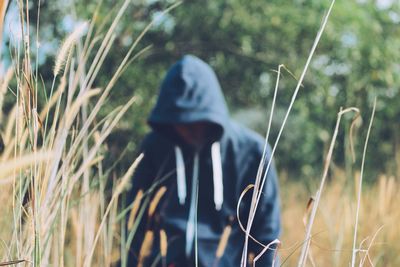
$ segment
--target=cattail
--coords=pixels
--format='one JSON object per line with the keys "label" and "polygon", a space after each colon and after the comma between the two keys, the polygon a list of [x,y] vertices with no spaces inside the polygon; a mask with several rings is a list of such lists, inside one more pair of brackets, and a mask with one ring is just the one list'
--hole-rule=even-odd
{"label": "cattail", "polygon": [[227,226],[224,229],[220,239],[219,242],[216,252],[216,258],[214,262],[214,266],[217,266],[219,261],[224,254],[225,250],[227,246],[230,235],[232,230],[232,226],[231,226],[234,219],[233,215],[229,217],[229,222]]}
{"label": "cattail", "polygon": [[143,191],[141,190],[139,190],[133,202],[133,204],[128,221],[128,230],[131,230],[132,227],[136,217],[138,211],[140,207],[140,203],[143,196]]}
{"label": "cattail", "polygon": [[88,22],[84,22],[86,23],[83,23],[72,32],[67,38],[64,42],[59,51],[56,59],[55,63],[54,72],[53,70],[54,77],[58,75],[62,68],[69,53],[69,52],[78,39],[82,36],[83,36],[88,26]]}
{"label": "cattail", "polygon": [[140,250],[139,259],[137,267],[142,267],[144,266],[144,262],[148,256],[150,256],[153,244],[154,237],[154,233],[150,230],[148,230],[145,235],[145,237]]}
{"label": "cattail", "polygon": [[219,259],[222,257],[227,246],[228,242],[232,229],[231,225],[227,225],[229,226],[226,226],[220,239],[217,249],[216,254],[216,258]]}
{"label": "cattail", "polygon": [[155,195],[150,205],[148,213],[148,217],[151,218],[153,216],[159,202],[165,193],[166,191],[166,187],[164,186],[160,188]]}
{"label": "cattail", "polygon": [[165,267],[167,265],[166,262],[167,251],[168,247],[167,236],[165,230],[161,229],[160,232],[160,251],[162,259],[162,263],[163,267]]}

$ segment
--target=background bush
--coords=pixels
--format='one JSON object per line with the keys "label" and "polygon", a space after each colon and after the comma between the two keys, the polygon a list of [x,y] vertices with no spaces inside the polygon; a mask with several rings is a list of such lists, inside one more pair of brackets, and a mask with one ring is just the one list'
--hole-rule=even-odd
{"label": "background bush", "polygon": [[[132,106],[120,127],[117,140],[129,141],[128,152],[132,158],[141,139],[148,130],[146,119],[156,99],[160,82],[169,66],[186,53],[195,54],[212,65],[218,75],[232,115],[263,134],[266,129],[267,121],[278,65],[283,64],[297,77],[299,76],[329,1],[295,1],[279,0],[267,1],[259,0],[245,1],[241,0],[185,1],[169,14],[160,17],[160,12],[175,1],[146,0],[133,2],[124,21],[117,30],[118,38],[96,82],[102,85],[115,70],[124,53],[152,18],[156,18],[155,25],[140,44],[141,48],[151,44],[151,49],[132,64],[120,80],[102,112],[103,116],[134,94],[140,98],[140,104]],[[320,173],[324,154],[340,107],[356,106],[360,109],[364,119],[356,135],[356,151],[360,154],[362,142],[366,128],[365,118],[369,115],[374,97],[378,96],[377,114],[370,143],[375,159],[368,161],[368,180],[378,173],[399,174],[400,148],[400,107],[399,103],[400,39],[400,4],[395,1],[366,1],[338,1],[323,36],[299,96],[300,100],[295,105],[276,156],[279,169],[285,170],[295,179],[313,176]],[[71,14],[66,3],[45,1],[42,5],[41,20],[42,42],[48,43],[50,47],[69,31],[77,21],[91,17],[97,5],[89,0],[77,2]],[[284,74],[278,97],[277,114],[274,120],[273,133],[277,132],[290,99],[296,81],[289,74]],[[341,132],[334,163],[345,169],[349,178],[353,173],[349,149],[349,126]],[[95,24],[100,27],[108,16],[114,16],[119,5],[110,0],[104,0]],[[56,51],[49,50],[42,53],[42,71],[45,81],[51,81],[52,70],[48,68]],[[115,146],[126,147],[126,142],[114,142]],[[32,11],[37,8],[36,3],[31,6]],[[274,141],[274,134],[270,142]]]}

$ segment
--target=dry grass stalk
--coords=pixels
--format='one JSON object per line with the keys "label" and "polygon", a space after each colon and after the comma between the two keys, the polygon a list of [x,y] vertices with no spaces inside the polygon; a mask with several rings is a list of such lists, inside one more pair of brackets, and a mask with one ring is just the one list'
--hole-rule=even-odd
{"label": "dry grass stalk", "polygon": [[229,225],[225,227],[219,242],[216,253],[216,258],[219,259],[223,256],[224,253],[227,246],[228,242],[232,229],[231,225]]}
{"label": "dry grass stalk", "polygon": [[141,201],[143,197],[143,190],[139,190],[133,202],[131,211],[129,217],[127,226],[129,231],[130,230],[131,230],[133,226],[134,222],[136,218],[137,213],[139,210]]}
{"label": "dry grass stalk", "polygon": [[329,149],[324,164],[323,174],[321,180],[320,186],[316,194],[315,201],[313,205],[306,231],[306,234],[304,239],[305,241],[302,247],[302,249],[298,264],[299,267],[304,266],[307,258],[308,253],[311,240],[311,232],[320,200],[322,192],[324,187],[332,157],[335,143],[336,143],[336,139],[339,129],[340,122],[343,115],[349,112],[359,113],[359,110],[355,108],[347,108],[349,109],[342,110],[338,113],[337,118],[335,129],[331,141]]}
{"label": "dry grass stalk", "polygon": [[88,23],[83,23],[77,27],[66,39],[60,49],[57,55],[53,72],[53,75],[56,76],[62,71],[62,68],[68,56],[70,51],[73,46],[81,36],[83,36],[88,27]]}
{"label": "dry grass stalk", "polygon": [[306,228],[307,226],[308,218],[312,208],[312,206],[315,200],[314,201],[314,197],[310,197],[306,207],[306,210],[303,216],[303,223]]}
{"label": "dry grass stalk", "polygon": [[109,203],[101,221],[101,222],[90,251],[85,260],[84,265],[85,266],[91,266],[91,262],[93,254],[95,250],[97,242],[100,236],[102,228],[104,225],[106,221],[107,216],[111,209],[114,202],[120,195],[126,187],[136,168],[142,159],[143,158],[143,154],[141,154],[132,164],[128,170],[120,180],[120,182],[117,186],[113,195]]}
{"label": "dry grass stalk", "polygon": [[374,265],[371,260],[369,253],[374,242],[378,234],[383,228],[383,226],[381,226],[374,234],[372,238],[370,243],[365,251],[365,256],[364,254],[363,260],[362,258],[359,265],[360,267],[364,266],[365,263],[367,259],[367,257],[372,267]]}
{"label": "dry grass stalk", "polygon": [[275,239],[266,246],[263,249],[254,259],[253,262],[253,267],[257,266],[256,265],[257,260],[259,260],[263,255],[266,251],[271,249],[271,246],[276,245],[276,248],[271,250],[275,250],[273,251],[275,251],[273,260],[271,266],[272,267],[274,267],[276,259],[278,249],[281,243],[278,239]]}
{"label": "dry grass stalk", "polygon": [[[102,105],[103,105],[111,90],[120,76],[126,68],[127,65],[132,62],[132,59],[137,58],[135,57],[131,58],[131,56],[138,43],[143,37],[144,35],[150,28],[154,24],[154,20],[148,24],[135,41],[132,45],[115,72],[109,81],[102,94],[98,100],[95,106],[93,107],[92,112],[88,117],[81,129],[77,137],[77,141],[80,142],[84,137],[84,133],[86,133],[89,127],[95,118],[96,115],[99,111]],[[162,12],[163,14],[167,13],[179,5],[182,2],[177,2]],[[128,5],[131,0],[126,0],[121,8],[121,15],[125,11],[127,3]],[[74,150],[77,148],[73,145],[72,150]],[[115,20],[120,16],[119,12]],[[108,34],[113,30],[109,30]],[[147,48],[143,49],[146,50]]]}
{"label": "dry grass stalk", "polygon": [[[36,265],[71,265],[63,256],[72,253],[68,233],[68,224],[76,232],[76,264],[80,266],[84,265],[107,265],[110,261],[103,255],[110,251],[114,239],[116,210],[116,201],[130,179],[135,166],[131,167],[114,188],[111,201],[108,207],[98,190],[93,170],[94,164],[101,170],[102,150],[105,140],[135,99],[131,99],[125,106],[118,108],[99,123],[96,119],[99,110],[105,102],[107,95],[131,59],[132,49],[123,61],[118,72],[114,74],[101,101],[96,102],[96,108],[89,111],[92,119],[81,122],[80,113],[90,98],[99,93],[98,89],[92,90],[88,86],[78,98],[75,93],[78,86],[75,81],[86,80],[93,81],[113,42],[105,41],[105,48],[100,54],[93,50],[93,45],[85,46],[86,50],[71,50],[85,30],[79,28],[67,38],[58,55],[54,69],[54,76],[64,73],[57,87],[55,76],[52,84],[50,98],[44,109],[37,106],[38,79],[40,75],[31,69],[29,42],[29,32],[24,28],[29,28],[29,14],[28,2],[19,1],[20,16],[24,39],[23,50],[15,49],[14,63],[17,83],[17,102],[8,117],[5,133],[6,150],[1,154],[1,180],[14,181],[8,203],[12,206],[12,221],[9,228],[13,235],[8,244],[10,251],[16,251],[15,258],[25,258]],[[89,78],[84,72],[86,60],[92,57],[94,51],[99,56],[99,61],[91,65],[95,71]],[[85,186],[81,178],[83,174],[95,183],[93,188],[91,183],[82,195],[79,189]],[[38,144],[38,132],[45,116],[43,144]],[[107,238],[102,239],[104,250],[95,250],[100,233]],[[101,39],[101,33],[86,42],[91,44]],[[40,151],[51,151],[51,156],[43,159]],[[60,104],[64,102],[64,88],[68,88],[66,105]],[[88,154],[84,153],[81,148],[84,143],[88,144]],[[47,131],[48,117],[53,118],[49,123],[49,131]],[[3,80],[1,92],[7,87]],[[111,41],[115,36],[110,29]],[[55,95],[52,94],[54,86],[57,88]],[[99,134],[94,138],[93,134],[96,130]],[[26,196],[28,187],[30,196]],[[66,60],[65,70],[62,69]],[[75,58],[78,53],[79,61]]]}
{"label": "dry grass stalk", "polygon": [[[303,81],[320,39],[327,23],[335,2],[335,0],[332,0],[329,8],[323,20],[320,28],[315,39],[307,60],[297,84],[290,103],[288,109],[282,122],[282,124],[276,139],[275,143],[271,152],[270,159],[268,163],[266,168],[265,173],[261,181],[261,175],[257,175],[255,183],[255,189],[253,193],[249,214],[248,221],[246,227],[246,233],[244,246],[243,250],[241,263],[241,267],[245,267],[247,263],[247,254],[248,240],[253,222],[261,195],[261,191],[265,183],[267,176],[269,170],[272,162],[273,157],[281,136],[285,125],[291,110],[293,106]],[[263,153],[265,154],[266,150],[265,148]]]}
{"label": "dry grass stalk", "polygon": [[357,236],[358,224],[360,209],[361,202],[362,186],[363,177],[365,160],[367,147],[370,134],[374,118],[376,106],[376,102],[377,100],[375,97],[373,108],[369,125],[365,142],[364,147],[362,159],[361,169],[358,186],[357,201],[357,205],[355,221],[354,236],[353,245],[353,249],[351,265],[353,267],[355,266],[356,256],[356,248]]}
{"label": "dry grass stalk", "polygon": [[161,229],[159,235],[160,233],[160,252],[161,254],[163,267],[165,267],[167,266],[166,261],[167,252],[168,248],[168,243],[167,236],[165,230]]}
{"label": "dry grass stalk", "polygon": [[[328,181],[325,188],[314,223],[313,228],[317,230],[312,236],[312,249],[315,266],[349,266],[352,253],[354,226],[354,219],[356,208],[354,201],[354,191],[347,180],[344,171],[338,172],[332,167],[332,175],[335,179]],[[400,266],[399,244],[400,232],[398,225],[400,218],[400,211],[396,205],[400,200],[398,183],[395,178],[384,175],[380,175],[376,182],[370,183],[363,187],[362,202],[360,209],[363,218],[360,222],[358,233],[359,237],[373,237],[379,227],[384,226],[371,244],[371,238],[364,244],[361,253],[363,258],[368,254],[363,266],[370,266],[368,256],[375,266]],[[304,237],[299,227],[302,223],[301,219],[304,213],[304,207],[301,203],[307,202],[309,198],[309,187],[302,181],[286,183],[281,189],[282,201],[282,234],[281,239],[286,246],[280,249],[281,261],[282,266],[293,266],[297,264],[300,253],[298,244],[304,243]],[[391,190],[386,196],[380,197],[386,189],[382,189],[384,184],[389,191],[389,182]],[[312,265],[307,261],[307,265]]]}
{"label": "dry grass stalk", "polygon": [[224,229],[218,244],[216,252],[216,257],[213,266],[218,266],[218,264],[220,260],[224,254],[227,246],[228,245],[228,241],[231,234],[232,228],[232,223],[234,219],[235,218],[231,217],[229,218],[229,222],[228,224]]}
{"label": "dry grass stalk", "polygon": [[[238,203],[236,209],[236,214],[239,226],[244,233],[246,233],[246,229],[243,224],[240,217],[240,205],[244,197],[249,190],[254,188],[256,186],[252,184],[250,184],[243,190],[239,198]],[[258,244],[264,248],[268,246],[267,244],[264,244],[256,239],[255,237],[250,234],[249,233],[248,237]]]}
{"label": "dry grass stalk", "polygon": [[67,81],[65,76],[63,75],[61,79],[57,89],[55,93],[53,94],[52,98],[48,101],[43,109],[40,113],[40,119],[43,121],[46,117],[46,116],[52,107],[57,103],[61,96],[67,84]]}
{"label": "dry grass stalk", "polygon": [[156,193],[151,202],[149,207],[148,216],[150,218],[152,218],[159,203],[161,199],[165,193],[167,189],[165,186],[162,186]]}
{"label": "dry grass stalk", "polygon": [[1,261],[0,266],[6,266],[17,265],[17,264],[26,262],[26,260],[13,260],[15,261],[2,262]]}
{"label": "dry grass stalk", "polygon": [[154,238],[154,234],[152,230],[147,230],[145,236],[145,237],[140,250],[138,265],[137,267],[142,267],[146,266],[144,264],[147,257],[150,256],[152,249]]}
{"label": "dry grass stalk", "polygon": [[48,152],[35,152],[37,153],[28,154],[15,159],[11,159],[2,163],[0,163],[0,179],[7,178],[14,173],[20,171],[24,171],[22,170],[28,169],[34,164],[42,161],[46,161],[47,160],[53,156],[52,153]]}

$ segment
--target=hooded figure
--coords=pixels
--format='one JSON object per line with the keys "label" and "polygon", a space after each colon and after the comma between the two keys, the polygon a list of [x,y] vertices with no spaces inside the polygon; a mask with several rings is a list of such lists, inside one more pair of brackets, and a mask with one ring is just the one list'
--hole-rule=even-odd
{"label": "hooded figure", "polygon": [[[263,153],[264,141],[261,136],[231,120],[217,77],[211,67],[197,57],[187,55],[171,67],[162,84],[158,100],[148,120],[152,130],[145,138],[141,148],[144,156],[137,169],[132,181],[133,187],[128,198],[131,202],[139,190],[145,191],[141,204],[145,205],[150,201],[161,186],[165,186],[167,190],[159,202],[156,212],[151,218],[144,212],[138,228],[129,231],[135,232],[129,255],[129,266],[146,266],[150,266],[160,257],[159,230],[165,231],[168,242],[167,255],[156,266],[169,266],[182,267],[195,266],[196,259],[199,266],[209,267],[216,266],[231,267],[240,266],[245,234],[240,228],[236,216],[236,211],[239,199],[244,189],[250,184],[254,184],[259,164]],[[251,232],[260,242],[267,244],[278,237],[280,232],[280,213],[277,175],[273,165],[269,171],[253,224]],[[240,207],[240,220],[245,226],[250,207],[251,192],[244,197]],[[231,230],[223,255],[216,256],[217,248],[223,232],[228,225]],[[271,266],[274,251],[268,250],[257,262],[257,266]],[[250,241],[248,251],[256,255],[262,250],[261,246]],[[152,243],[143,245],[145,231],[152,231]]]}

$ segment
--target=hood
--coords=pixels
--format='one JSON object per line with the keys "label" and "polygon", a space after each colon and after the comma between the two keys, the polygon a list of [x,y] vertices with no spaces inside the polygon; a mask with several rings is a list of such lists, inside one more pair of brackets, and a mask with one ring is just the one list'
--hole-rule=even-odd
{"label": "hood", "polygon": [[201,121],[210,122],[213,126],[213,134],[217,139],[221,136],[229,119],[228,111],[225,100],[221,91],[221,88],[215,73],[209,65],[197,57],[190,55],[186,55],[171,67],[163,81],[160,90],[159,96],[156,104],[148,120],[149,124],[154,129],[168,132],[171,124],[180,124],[191,123]]}
{"label": "hood", "polygon": [[[209,65],[198,58],[188,54],[170,68],[162,84],[158,99],[148,121],[152,128],[165,134],[175,139],[179,142],[179,138],[176,133],[172,125],[177,124],[187,124],[197,122],[206,122],[209,124],[207,128],[207,141],[211,141],[211,153],[214,199],[215,209],[220,211],[223,201],[223,179],[221,155],[219,140],[229,119],[227,107],[218,81],[216,75]],[[188,259],[191,254],[193,248],[194,238],[197,234],[197,202],[199,186],[200,159],[199,151],[196,150],[193,157],[193,165],[191,174],[186,173],[185,164],[182,151],[179,145],[175,145],[177,192],[180,204],[185,205],[187,192],[190,192],[190,197],[189,212],[186,225],[186,240],[185,252]],[[191,178],[191,190],[187,191],[187,175]]]}

